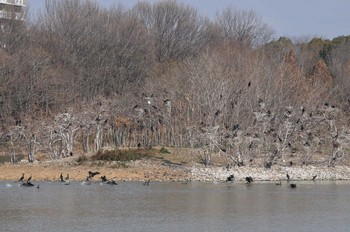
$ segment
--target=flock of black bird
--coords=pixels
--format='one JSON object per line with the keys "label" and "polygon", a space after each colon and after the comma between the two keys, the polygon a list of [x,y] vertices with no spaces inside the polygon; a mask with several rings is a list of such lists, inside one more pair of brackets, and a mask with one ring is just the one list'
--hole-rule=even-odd
{"label": "flock of black bird", "polygon": [[[31,183],[32,175],[30,175],[30,176],[26,181],[25,179],[25,175],[23,172],[22,175],[18,181],[18,182],[22,182],[22,186],[31,187],[35,186],[33,185],[35,184]],[[39,188],[39,185],[36,187]]]}
{"label": "flock of black bird", "polygon": [[[32,187],[35,186],[32,182],[31,184],[32,174],[26,181],[25,178],[25,173],[22,173],[22,175],[18,181],[18,182],[22,182],[22,186],[28,187]],[[94,172],[90,171],[89,170],[88,175],[83,183],[83,184],[87,185],[91,184],[91,180],[92,180],[94,176],[101,174],[100,172]],[[111,179],[108,179],[105,175],[100,177],[102,183],[112,185],[117,185],[117,183],[115,180]],[[59,181],[63,183],[65,185],[70,185],[69,174],[64,178],[62,172],[59,177]],[[150,184],[150,180],[148,180],[143,183],[144,185],[148,185]],[[39,185],[36,187],[39,188]]]}
{"label": "flock of black bird", "polygon": [[[249,185],[254,181],[252,177],[251,176],[247,176],[246,178],[245,176],[245,182],[246,180],[245,184]],[[234,181],[235,178],[233,174],[229,175],[231,176],[228,176],[225,182],[230,182]],[[286,175],[286,179],[288,183],[289,183],[291,179],[289,174],[287,173]],[[290,183],[289,186],[291,188],[295,188],[298,186],[294,183]],[[313,181],[316,181],[317,175],[314,175],[312,178]],[[276,185],[282,185],[282,184],[281,180],[280,182],[277,182]]]}
{"label": "flock of black bird", "polygon": [[[31,184],[32,175],[29,176],[27,180],[25,180],[25,173],[22,173],[22,175],[18,181],[18,182],[22,182],[22,186],[31,187],[35,186],[32,182]],[[91,184],[91,180],[92,180],[94,176],[101,174],[100,172],[94,172],[90,171],[89,170],[88,175],[83,183],[86,184]],[[105,175],[100,177],[102,183],[108,184],[111,185],[117,185],[116,181],[112,179],[108,179]],[[64,183],[66,185],[70,185],[69,174],[64,178],[62,173],[61,173],[59,178],[60,182]],[[252,177],[251,176],[247,176],[246,178],[245,176],[245,184],[249,185],[254,181]],[[230,176],[228,176],[225,182],[232,182],[236,179],[232,173]],[[291,179],[289,174],[287,173],[286,175],[286,179],[288,183],[289,183]],[[290,183],[289,186],[291,188],[295,188],[298,186],[294,183]],[[143,184],[148,186],[150,184],[150,180],[146,180]],[[312,178],[313,181],[315,181],[318,175],[314,175]],[[282,181],[275,184],[278,185],[282,185]],[[39,188],[39,185],[37,185],[37,188]]]}

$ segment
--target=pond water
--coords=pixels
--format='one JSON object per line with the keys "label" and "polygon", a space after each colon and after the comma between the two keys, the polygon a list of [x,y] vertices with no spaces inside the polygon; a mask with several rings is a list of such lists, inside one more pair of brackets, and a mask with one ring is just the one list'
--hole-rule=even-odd
{"label": "pond water", "polygon": [[35,231],[62,231],[66,232],[75,231],[85,232],[90,231],[187,231],[279,231],[315,231],[319,232],[340,231],[349,231],[350,225],[350,182],[318,182],[297,182],[297,189],[290,189],[286,182],[279,186],[273,182],[263,183],[254,183],[249,186],[242,183],[201,183],[151,182],[148,187],[138,182],[121,182],[116,186],[94,183],[90,185],[83,185],[79,182],[73,182],[69,185],[63,185],[57,182],[32,182],[36,185],[40,184],[40,188],[19,186],[17,182],[0,182],[0,231],[4,232]]}

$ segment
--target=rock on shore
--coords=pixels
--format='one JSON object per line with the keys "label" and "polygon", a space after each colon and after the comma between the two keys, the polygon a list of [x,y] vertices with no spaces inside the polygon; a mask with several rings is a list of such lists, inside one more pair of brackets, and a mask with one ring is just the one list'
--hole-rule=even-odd
{"label": "rock on shore", "polygon": [[350,180],[350,167],[346,166],[326,167],[305,166],[301,167],[273,167],[270,169],[247,167],[232,168],[228,170],[222,167],[206,167],[197,165],[190,168],[191,181],[225,181],[228,176],[234,174],[236,180],[241,181],[245,180],[245,177],[250,176],[256,181],[280,181],[287,180],[286,174],[288,173],[291,180],[295,181],[302,180],[312,180],[313,176],[317,175],[316,180]]}

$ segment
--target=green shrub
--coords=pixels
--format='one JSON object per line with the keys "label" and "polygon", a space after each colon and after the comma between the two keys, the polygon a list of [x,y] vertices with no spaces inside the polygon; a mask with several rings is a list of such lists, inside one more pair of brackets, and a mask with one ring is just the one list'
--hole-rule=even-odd
{"label": "green shrub", "polygon": [[127,161],[138,160],[149,156],[149,151],[143,149],[139,149],[133,150],[134,149],[125,150],[120,150],[118,149],[114,150],[100,150],[90,158],[95,161],[97,160],[110,161],[119,161],[123,162]]}
{"label": "green shrub", "polygon": [[88,160],[88,158],[84,155],[80,155],[77,160],[78,163],[81,164]]}
{"label": "green shrub", "polygon": [[161,147],[159,151],[161,154],[169,154],[172,152],[170,152],[166,149],[167,148]]}
{"label": "green shrub", "polygon": [[0,163],[11,162],[11,157],[9,156],[0,156]]}

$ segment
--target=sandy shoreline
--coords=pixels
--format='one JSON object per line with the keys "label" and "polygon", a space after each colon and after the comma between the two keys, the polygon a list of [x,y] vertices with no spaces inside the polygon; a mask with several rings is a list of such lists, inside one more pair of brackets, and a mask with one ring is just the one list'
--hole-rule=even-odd
{"label": "sandy shoreline", "polygon": [[108,179],[112,179],[118,181],[143,181],[147,180],[158,181],[181,181],[189,179],[188,171],[184,169],[178,169],[178,170],[168,167],[156,166],[148,167],[144,165],[138,167],[122,168],[113,168],[105,166],[99,166],[81,165],[77,166],[44,164],[18,164],[14,165],[10,164],[4,164],[0,165],[0,180],[5,181],[17,181],[24,172],[27,179],[32,174],[32,181],[58,181],[61,172],[65,178],[68,173],[71,181],[82,181],[86,179],[89,171],[100,172],[101,174],[93,178],[93,181],[101,181],[100,176],[105,175]]}
{"label": "sandy shoreline", "polygon": [[[235,176],[235,180],[243,182],[246,176],[251,176],[256,181],[284,181],[288,172],[292,181],[311,180],[313,176],[317,175],[317,180],[350,180],[350,167],[346,166],[326,167],[305,166],[301,167],[300,166],[290,167],[274,166],[270,169],[266,169],[259,167],[244,167],[227,169],[222,167],[213,166],[207,167],[198,164],[190,166],[167,166],[159,164],[136,162],[128,168],[114,168],[103,165],[93,165],[89,164],[79,165],[60,164],[47,162],[42,163],[26,164],[4,164],[0,165],[0,180],[5,181],[17,181],[24,172],[27,179],[32,174],[32,181],[58,181],[61,173],[65,176],[69,174],[71,181],[82,181],[86,179],[89,171],[97,171],[111,179],[118,181],[146,181],[144,180],[158,181],[225,181],[228,176],[232,174]],[[96,181],[100,181],[99,175],[93,179]]]}

